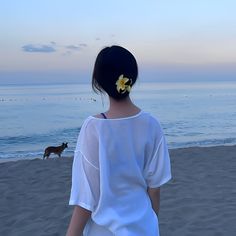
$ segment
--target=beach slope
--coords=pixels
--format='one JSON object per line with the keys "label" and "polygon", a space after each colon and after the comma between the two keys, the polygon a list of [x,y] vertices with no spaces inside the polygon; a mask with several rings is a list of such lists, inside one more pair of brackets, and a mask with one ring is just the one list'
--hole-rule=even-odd
{"label": "beach slope", "polygon": [[[196,147],[170,150],[172,166],[172,171],[173,179],[161,188],[161,207],[159,218],[161,236],[217,236],[224,235],[231,236],[235,235],[236,229],[236,176],[235,172],[236,168],[236,146],[221,146],[217,147]],[[64,236],[67,229],[73,208],[68,204],[71,182],[71,174],[72,158],[56,158],[43,161],[40,159],[19,161],[0,163],[0,235],[11,236],[26,236],[30,235],[39,236]]]}

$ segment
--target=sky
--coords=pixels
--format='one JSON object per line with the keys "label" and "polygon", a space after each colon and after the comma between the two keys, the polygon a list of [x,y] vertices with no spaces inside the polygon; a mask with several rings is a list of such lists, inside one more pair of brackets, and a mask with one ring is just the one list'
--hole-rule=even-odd
{"label": "sky", "polygon": [[0,84],[37,83],[69,83],[90,82],[95,58],[99,51],[106,46],[117,45],[125,47],[133,53],[137,60],[139,67],[139,77],[141,81],[172,81],[176,82],[187,81],[236,81],[236,0],[230,0],[98,0],[39,0],[0,0]]}

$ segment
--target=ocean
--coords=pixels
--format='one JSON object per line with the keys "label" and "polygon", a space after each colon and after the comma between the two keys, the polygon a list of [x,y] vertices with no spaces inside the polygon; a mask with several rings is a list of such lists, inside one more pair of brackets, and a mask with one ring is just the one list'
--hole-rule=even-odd
{"label": "ocean", "polygon": [[[54,84],[52,85],[8,85],[0,86],[0,160],[13,159],[23,159],[42,158],[44,150],[47,146],[58,146],[63,142],[68,142],[68,149],[65,150],[62,156],[72,156],[80,129],[81,125],[87,116],[99,113],[106,110],[108,106],[108,99],[92,92],[91,84]],[[131,96],[134,102],[142,109],[151,113],[158,118],[164,130],[167,140],[169,148],[173,148],[201,146],[231,145],[236,144],[236,82],[192,83],[144,83],[138,82],[133,89]]]}

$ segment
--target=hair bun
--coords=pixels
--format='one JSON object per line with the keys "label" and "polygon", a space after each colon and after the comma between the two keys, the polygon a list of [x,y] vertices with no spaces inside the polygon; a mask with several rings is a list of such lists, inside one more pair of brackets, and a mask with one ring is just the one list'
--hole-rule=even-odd
{"label": "hair bun", "polygon": [[132,86],[136,81],[138,74],[138,68],[136,60],[134,56],[126,49],[122,47],[118,46],[114,46],[110,47],[107,47],[101,50],[98,55],[96,59],[93,72],[92,87],[95,92],[105,92],[111,97],[118,100],[122,99],[128,96]]}

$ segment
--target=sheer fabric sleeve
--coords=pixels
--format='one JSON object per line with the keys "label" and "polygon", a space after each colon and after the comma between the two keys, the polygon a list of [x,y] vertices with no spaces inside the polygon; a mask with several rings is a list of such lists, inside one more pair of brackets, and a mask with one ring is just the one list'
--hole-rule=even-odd
{"label": "sheer fabric sleeve", "polygon": [[170,159],[168,149],[165,138],[163,135],[162,137],[153,156],[147,162],[145,166],[144,173],[145,179],[148,187],[153,188],[157,188],[169,181],[171,178],[171,170]]}
{"label": "sheer fabric sleeve", "polygon": [[80,151],[76,151],[74,157],[73,165],[72,170],[72,182],[71,193],[69,203],[71,205],[78,205],[88,210],[93,211],[94,211],[98,202],[99,194],[99,169],[98,169],[89,162],[83,155]]}
{"label": "sheer fabric sleeve", "polygon": [[94,211],[98,203],[99,198],[100,194],[100,173],[99,169],[98,156],[97,143],[96,138],[93,132],[94,129],[86,121],[81,129],[74,154],[74,157],[72,169],[72,180],[71,193],[69,203],[71,205],[78,205],[90,211]]}

